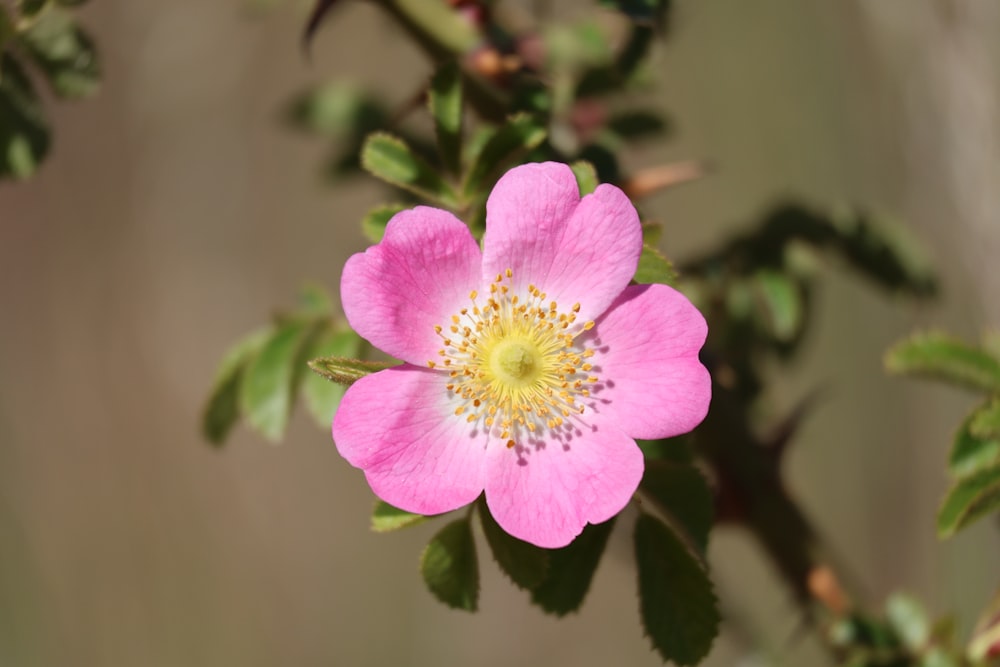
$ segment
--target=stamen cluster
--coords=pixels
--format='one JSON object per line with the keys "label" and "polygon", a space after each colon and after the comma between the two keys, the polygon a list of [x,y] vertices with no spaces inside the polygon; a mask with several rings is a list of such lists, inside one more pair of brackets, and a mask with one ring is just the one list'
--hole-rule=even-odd
{"label": "stamen cluster", "polygon": [[527,285],[527,295],[514,294],[511,286],[513,273],[509,268],[490,283],[488,298],[482,303],[476,290],[469,294],[471,304],[452,316],[450,325],[434,327],[444,346],[437,352],[441,360],[427,362],[430,368],[441,366],[448,370],[452,380],[445,388],[462,401],[455,410],[456,415],[465,415],[469,424],[481,422],[488,431],[498,432],[509,448],[541,427],[555,430],[564,427],[568,418],[585,413],[584,399],[590,396],[590,386],[599,381],[589,360],[595,354],[593,349],[583,349],[576,341],[579,334],[594,327],[594,321],[576,322],[580,304],[576,303],[567,311],[561,311],[556,301],[545,302],[548,295],[533,285]]}

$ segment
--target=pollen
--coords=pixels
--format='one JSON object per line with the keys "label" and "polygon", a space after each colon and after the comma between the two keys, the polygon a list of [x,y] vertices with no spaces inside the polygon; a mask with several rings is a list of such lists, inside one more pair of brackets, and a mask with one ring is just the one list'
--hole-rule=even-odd
{"label": "pollen", "polygon": [[[594,327],[594,321],[580,322],[576,319],[582,305],[575,303],[565,310],[533,284],[525,290],[516,289],[513,270],[508,268],[492,280],[484,302],[475,290],[469,293],[469,302],[444,325],[433,327],[443,346],[438,352],[452,380],[445,390],[458,401],[454,414],[463,416],[469,424],[480,423],[512,448],[540,431],[557,431],[587,412],[591,386],[600,381],[592,361],[594,349],[585,347],[578,336]],[[434,369],[438,362],[428,361],[428,366]]]}

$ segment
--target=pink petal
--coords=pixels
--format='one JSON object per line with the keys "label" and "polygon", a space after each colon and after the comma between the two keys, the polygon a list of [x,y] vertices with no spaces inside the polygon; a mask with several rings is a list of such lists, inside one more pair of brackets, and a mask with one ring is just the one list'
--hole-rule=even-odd
{"label": "pink petal", "polygon": [[406,364],[364,377],[350,387],[341,402],[333,422],[333,438],[340,454],[354,466],[363,469],[374,494],[388,503],[404,510],[422,514],[435,514],[452,510],[474,501],[484,489],[485,435],[474,431],[474,427],[454,415],[445,386],[449,381],[447,374]]}
{"label": "pink petal", "polygon": [[698,353],[706,338],[707,326],[703,316],[681,293],[665,284],[628,286],[592,330],[580,338],[585,345],[596,349],[593,372],[601,380],[592,391],[597,410],[604,413],[627,434],[635,438],[650,439],[669,437],[690,431],[705,418],[711,398],[711,382],[708,370],[699,362]]}
{"label": "pink petal", "polygon": [[502,445],[489,447],[486,498],[491,513],[503,529],[514,536],[544,548],[555,548],[567,545],[579,534],[587,523],[600,523],[612,517],[624,508],[637,488],[643,473],[643,457],[635,442],[609,422],[583,426],[559,440],[550,438],[544,443],[518,445],[510,450]]}
{"label": "pink petal", "polygon": [[642,247],[641,227],[636,211],[623,192],[614,186],[602,185],[581,200],[576,180],[568,166],[556,163],[522,165],[507,172],[496,185],[487,201],[487,227],[483,245],[483,272],[487,280],[509,268],[513,270],[513,283],[516,292],[524,293],[529,282],[547,294],[547,300],[555,300],[564,313],[578,302],[582,307],[579,316],[583,321],[594,319],[604,311],[634,275]]}
{"label": "pink petal", "polygon": [[470,291],[479,289],[481,281],[481,253],[466,225],[446,211],[427,207],[417,207],[395,215],[389,222],[383,240],[363,253],[353,255],[345,265],[341,282],[341,297],[345,315],[352,328],[376,347],[395,357],[417,365],[423,365],[436,358],[442,343],[434,330],[435,325],[445,326],[450,323],[450,317],[468,304]]}

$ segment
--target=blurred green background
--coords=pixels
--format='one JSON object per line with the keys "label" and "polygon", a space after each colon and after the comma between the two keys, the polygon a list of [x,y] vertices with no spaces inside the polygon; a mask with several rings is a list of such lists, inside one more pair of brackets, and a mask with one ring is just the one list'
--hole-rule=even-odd
{"label": "blurred green background", "polygon": [[[376,87],[392,103],[408,99],[431,69],[372,5],[346,2],[322,28],[307,60],[298,43],[304,13],[294,2],[257,16],[237,2],[105,0],[80,12],[105,56],[105,83],[98,99],[54,106],[54,153],[34,180],[0,188],[0,664],[15,666],[660,664],[640,630],[628,531],[616,532],[582,613],[559,622],[545,616],[486,562],[479,615],[446,610],[423,589],[416,561],[434,526],[381,536],[367,531],[372,498],[361,475],[339,458],[328,436],[299,414],[280,448],[241,428],[221,452],[206,446],[198,434],[199,410],[226,345],[292,301],[299,285],[313,279],[335,290],[343,261],[364,245],[357,223],[381,192],[372,179],[330,189],[318,171],[328,147],[281,127],[279,110],[290,96],[317,82],[339,77]],[[672,38],[657,49],[653,71],[678,133],[627,158],[633,168],[692,158],[710,158],[719,168],[709,179],[648,199],[644,210],[665,224],[663,250],[679,259],[711,247],[782,197],[792,195],[816,204],[860,203],[902,220],[929,248],[943,280],[943,297],[928,307],[892,300],[833,267],[826,268],[816,320],[800,361],[776,378],[769,408],[778,416],[814,388],[825,397],[805,424],[789,460],[789,484],[873,605],[898,588],[917,593],[937,613],[955,611],[966,630],[999,582],[997,526],[986,521],[942,545],[935,539],[932,520],[947,483],[943,468],[951,432],[974,401],[953,389],[885,377],[880,359],[887,346],[917,326],[938,325],[971,339],[1000,318],[1000,6],[992,0],[678,1]],[[744,533],[716,530],[709,549],[727,623],[708,665],[825,664],[819,645],[802,629],[790,596]],[[592,3],[561,2],[554,11],[578,19],[594,10]]]}

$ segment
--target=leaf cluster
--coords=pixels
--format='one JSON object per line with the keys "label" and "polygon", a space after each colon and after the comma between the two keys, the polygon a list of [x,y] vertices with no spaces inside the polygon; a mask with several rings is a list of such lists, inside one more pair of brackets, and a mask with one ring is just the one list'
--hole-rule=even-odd
{"label": "leaf cluster", "polygon": [[207,440],[217,447],[223,445],[234,426],[242,417],[254,430],[275,443],[283,436],[296,401],[300,395],[318,426],[328,430],[344,392],[343,386],[330,382],[319,375],[306,372],[308,359],[336,357],[357,357],[360,353],[363,341],[349,327],[333,318],[332,307],[326,294],[316,287],[302,290],[299,307],[291,312],[276,315],[271,324],[240,339],[227,353],[220,364],[202,416],[202,431]]}
{"label": "leaf cluster", "polygon": [[47,155],[51,141],[51,132],[42,100],[37,90],[36,80],[42,79],[58,98],[70,100],[89,96],[97,90],[100,78],[99,58],[93,41],[75,19],[73,9],[83,0],[16,0],[12,6],[0,3],[0,178],[24,179],[32,175]]}
{"label": "leaf cluster", "polygon": [[947,538],[974,522],[1000,510],[1000,351],[996,344],[996,335],[987,335],[979,346],[940,332],[917,333],[895,345],[886,353],[885,364],[890,373],[928,378],[948,383],[981,394],[981,401],[960,424],[953,438],[948,463],[952,484],[938,512],[937,531],[940,538]]}

